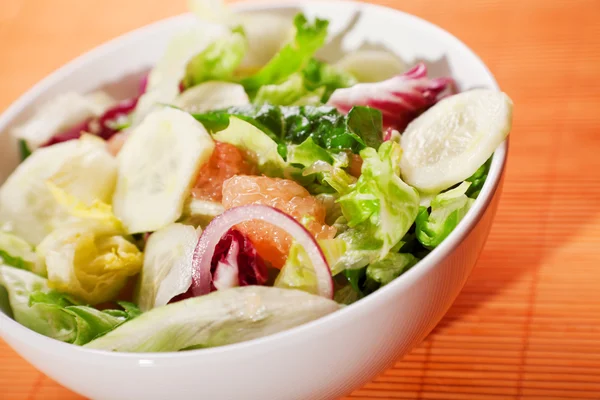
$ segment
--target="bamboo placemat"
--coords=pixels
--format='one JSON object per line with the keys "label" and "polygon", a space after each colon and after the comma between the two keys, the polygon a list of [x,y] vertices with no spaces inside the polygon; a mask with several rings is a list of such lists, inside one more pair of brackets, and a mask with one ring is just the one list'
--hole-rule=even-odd
{"label": "bamboo placemat", "polygon": [[[487,245],[467,285],[450,311],[428,339],[403,360],[349,398],[356,399],[600,399],[600,211],[600,22],[600,0],[378,0],[382,3],[421,16],[454,33],[482,57],[515,103],[515,117],[505,187],[498,214]],[[185,1],[137,0],[0,0],[0,111],[38,80],[82,52],[129,30],[185,10]],[[76,399],[80,398],[43,376],[0,341],[0,399]]]}

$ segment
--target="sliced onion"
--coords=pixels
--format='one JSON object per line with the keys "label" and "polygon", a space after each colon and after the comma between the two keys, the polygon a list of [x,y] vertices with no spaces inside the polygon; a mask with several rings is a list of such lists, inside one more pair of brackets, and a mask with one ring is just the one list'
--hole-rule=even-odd
{"label": "sliced onion", "polygon": [[193,257],[193,270],[191,291],[194,297],[210,293],[211,273],[211,262],[217,245],[223,236],[234,226],[250,220],[261,220],[284,230],[293,237],[296,242],[304,248],[314,268],[318,284],[318,294],[327,298],[333,298],[333,283],[330,269],[321,249],[310,232],[292,217],[273,207],[262,205],[249,205],[231,208],[213,219],[203,232],[200,238]]}

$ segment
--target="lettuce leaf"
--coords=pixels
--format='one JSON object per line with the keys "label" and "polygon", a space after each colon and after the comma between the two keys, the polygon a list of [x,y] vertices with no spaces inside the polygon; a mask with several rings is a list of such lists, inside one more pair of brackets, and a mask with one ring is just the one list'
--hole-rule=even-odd
{"label": "lettuce leaf", "polygon": [[[212,131],[221,127],[224,119],[226,122],[226,128],[213,134],[213,138],[218,141],[231,144],[244,152],[248,159],[252,161],[258,168],[260,172],[273,177],[284,177],[287,173],[288,165],[279,153],[280,148],[277,142],[263,130],[256,126],[258,124],[249,122],[244,118],[239,118],[236,116],[229,116],[225,114],[212,114],[205,114],[209,119],[199,119],[207,129]],[[211,118],[215,117],[212,121],[207,122]]]}
{"label": "lettuce leaf", "polygon": [[101,139],[86,134],[82,138],[39,149],[21,163],[0,188],[0,224],[10,226],[11,231],[32,245],[37,245],[47,234],[67,221],[68,217],[61,206],[56,201],[48,187],[47,182],[51,182],[58,187],[67,191],[81,201],[88,204],[96,200],[109,202],[115,187],[117,169],[116,160],[107,152],[105,142]]}
{"label": "lettuce leaf", "polygon": [[256,93],[260,87],[267,85],[278,84],[284,81],[291,75],[304,69],[315,53],[324,43],[327,35],[328,21],[319,19],[315,19],[314,23],[310,23],[303,14],[297,14],[294,20],[294,25],[296,29],[296,34],[294,40],[282,48],[271,60],[271,61],[255,74],[242,80],[241,83],[249,93]]}
{"label": "lettuce leaf", "polygon": [[471,183],[466,192],[466,195],[471,198],[476,199],[478,196],[487,178],[492,159],[492,157],[490,157],[472,176],[466,179],[466,181]]}
{"label": "lettuce leaf", "polygon": [[147,90],[140,98],[132,117],[132,127],[135,127],[143,122],[146,116],[164,104],[171,104],[180,93],[180,85],[186,74],[186,69],[190,60],[217,40],[231,33],[225,26],[217,24],[195,24],[176,33],[170,40],[164,52],[153,67],[148,76]]}
{"label": "lettuce leaf", "polygon": [[207,295],[184,300],[151,310],[86,345],[87,348],[112,351],[133,352],[161,352],[218,346],[241,342],[283,331],[321,317],[339,309],[339,305],[333,301],[300,291],[261,286],[244,286],[213,292]]}
{"label": "lettuce leaf", "polygon": [[55,289],[78,297],[91,304],[97,304],[113,300],[126,283],[128,278],[138,273],[142,266],[143,255],[136,246],[122,236],[116,235],[107,235],[102,232],[94,231],[94,226],[79,225],[75,224],[59,228],[46,237],[37,250],[38,254],[45,262],[50,286]]}
{"label": "lettuce leaf", "polygon": [[382,259],[369,265],[366,269],[366,275],[368,280],[375,282],[381,286],[388,284],[416,264],[419,260],[414,255],[406,253],[391,253]]}
{"label": "lettuce leaf", "polygon": [[247,42],[242,29],[236,28],[230,34],[216,40],[205,49],[190,60],[186,67],[186,73],[183,80],[183,84],[186,89],[204,82],[214,80],[230,80],[233,76],[235,70],[241,63],[247,51]]}
{"label": "lettuce leaf", "polygon": [[357,244],[362,243],[357,247],[370,250],[379,247],[377,259],[382,259],[397,245],[408,231],[416,218],[419,206],[419,196],[417,191],[402,181],[399,175],[399,164],[402,153],[400,146],[396,142],[383,142],[378,151],[369,147],[359,153],[363,159],[362,174],[350,192],[338,199],[347,222],[352,231],[346,234],[352,237],[352,242]]}
{"label": "lettuce leaf", "polygon": [[308,63],[302,72],[305,87],[309,90],[315,90],[319,88],[323,88],[323,93],[320,99],[323,103],[327,101],[331,95],[336,89],[347,88],[352,86],[358,83],[355,77],[341,69],[313,58]]}
{"label": "lettuce leaf", "polygon": [[0,266],[0,285],[7,291],[12,312],[14,319],[21,324],[39,333],[61,341],[78,345],[82,345],[112,330],[121,324],[140,315],[139,309],[133,304],[125,302],[119,303],[124,310],[107,310],[101,311],[81,304],[73,298],[50,289],[47,280],[27,271],[5,266]]}
{"label": "lettuce leaf", "polygon": [[18,140],[19,151],[21,162],[25,161],[32,153],[26,141],[22,139]]}
{"label": "lettuce leaf", "polygon": [[371,148],[367,148],[359,153],[363,159],[362,173],[357,182],[349,186],[345,194],[338,199],[344,217],[339,218],[335,225],[339,233],[336,239],[343,239],[347,244],[348,248],[332,267],[332,272],[336,274],[342,271],[358,270],[385,258],[390,253],[397,253],[404,244],[403,239],[415,221],[419,207],[419,196],[417,191],[402,181],[399,176],[399,163],[402,152],[398,143],[388,141],[383,143],[377,152]]}
{"label": "lettuce leaf", "polygon": [[431,203],[431,213],[424,207],[420,208],[416,221],[416,236],[423,246],[429,249],[437,247],[454,229],[466,214],[470,208],[474,201],[466,195],[471,183],[465,181],[455,188],[442,193],[436,196]]}
{"label": "lettuce leaf", "polygon": [[315,144],[325,149],[337,152],[344,150],[350,150],[357,153],[369,145],[378,148],[383,136],[379,111],[365,107],[356,107],[346,115],[340,114],[335,108],[327,106],[276,106],[264,104],[259,106],[255,105],[242,107],[236,107],[199,114],[191,114],[210,131],[215,132],[225,129],[228,125],[230,116],[234,116],[250,123],[262,131],[279,145],[279,152],[284,158],[287,152],[286,145],[291,144],[300,144],[310,137]]}
{"label": "lettuce leaf", "polygon": [[[289,251],[288,257],[283,267],[277,276],[274,285],[276,287],[301,290],[313,294],[318,294],[318,285],[316,276],[310,260],[303,247],[299,246],[297,243],[293,243]],[[324,239],[317,241],[329,265],[333,266],[337,264],[337,260],[341,257],[347,249],[347,245],[345,241],[333,238],[335,239]]]}
{"label": "lettuce leaf", "polygon": [[305,141],[298,145],[293,145],[288,147],[288,152],[287,161],[292,164],[304,167],[311,167],[315,162],[321,161],[333,165],[334,163],[334,158],[330,152],[319,146],[315,143],[312,137],[308,137]]}
{"label": "lettuce leaf", "polygon": [[289,79],[279,84],[271,84],[260,87],[254,99],[254,104],[260,105],[265,104],[288,106],[289,105],[317,105],[321,103],[321,98],[325,91],[325,87],[317,87],[313,90],[308,90],[305,86],[303,78],[300,74],[293,74]]}
{"label": "lettuce leaf", "polygon": [[6,232],[0,230],[0,266],[2,264],[30,271],[40,275],[44,275],[45,271],[32,246],[21,238],[13,234]]}
{"label": "lettuce leaf", "polygon": [[304,291],[316,295],[318,294],[318,284],[314,269],[307,254],[302,247],[295,243],[290,248],[286,262],[275,280],[274,287],[289,289],[295,289]]}
{"label": "lettuce leaf", "polygon": [[357,83],[356,79],[351,75],[339,69],[328,64],[312,58],[301,72],[292,74],[288,79],[278,84],[272,84],[261,86],[254,99],[254,104],[291,105],[318,105],[327,101],[335,89],[350,87]]}
{"label": "lettuce leaf", "polygon": [[120,221],[115,217],[110,206],[97,200],[89,206],[55,186],[49,186],[58,203],[65,208],[69,221],[53,231],[40,243],[36,250],[38,257],[45,264],[50,287],[75,296],[91,304],[95,304],[112,300],[124,286],[128,278],[138,273],[142,266],[143,255],[135,245],[124,237],[124,231]]}

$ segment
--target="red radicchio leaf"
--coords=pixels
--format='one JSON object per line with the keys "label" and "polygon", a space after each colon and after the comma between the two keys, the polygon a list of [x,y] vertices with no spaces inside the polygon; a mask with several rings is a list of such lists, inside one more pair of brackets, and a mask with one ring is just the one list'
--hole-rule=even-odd
{"label": "red radicchio leaf", "polygon": [[328,104],[334,106],[342,113],[348,113],[355,106],[366,106],[381,110],[383,117],[383,123],[386,128],[392,127],[401,133],[411,121],[427,109],[443,98],[454,93],[454,81],[450,78],[439,78],[431,79],[427,77],[427,66],[423,63],[418,63],[413,68],[401,75],[379,82],[358,84],[349,88],[337,89],[329,99]]}
{"label": "red radicchio leaf", "polygon": [[102,115],[96,118],[89,118],[64,131],[53,136],[49,141],[42,145],[42,147],[50,146],[59,143],[77,139],[84,133],[89,133],[100,137],[107,140],[119,131],[118,127],[120,119],[126,118],[130,113],[134,111],[140,96],[144,94],[147,86],[148,75],[145,75],[140,82],[139,92],[137,96],[133,98],[124,100],[119,102],[105,111]]}
{"label": "red radicchio leaf", "polygon": [[[212,291],[221,290],[237,286],[262,285],[268,280],[268,274],[266,266],[250,239],[237,230],[231,228],[221,239],[217,245],[211,263],[211,270],[212,278],[210,286]],[[171,303],[193,297],[191,289],[173,298],[169,303]]]}

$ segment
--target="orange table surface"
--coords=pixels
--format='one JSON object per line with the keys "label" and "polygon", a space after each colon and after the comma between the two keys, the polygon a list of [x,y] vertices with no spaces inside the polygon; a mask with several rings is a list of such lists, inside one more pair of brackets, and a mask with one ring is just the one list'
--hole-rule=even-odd
{"label": "orange table surface", "polygon": [[[484,251],[468,283],[445,318],[420,346],[383,374],[351,395],[351,399],[600,399],[600,22],[600,0],[380,0],[376,1],[423,17],[456,35],[482,57],[516,105],[505,187],[496,220]],[[133,0],[0,0],[0,110],[4,109],[35,82],[74,57],[111,38],[145,24],[185,11],[185,1]],[[81,398],[41,374],[0,341],[0,399],[72,399]]]}

